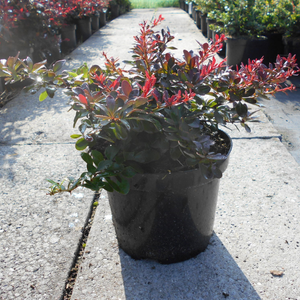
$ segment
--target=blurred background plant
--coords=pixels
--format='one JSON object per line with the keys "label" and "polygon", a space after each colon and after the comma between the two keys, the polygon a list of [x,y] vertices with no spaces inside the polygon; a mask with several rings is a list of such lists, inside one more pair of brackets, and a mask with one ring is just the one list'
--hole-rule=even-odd
{"label": "blurred background plant", "polygon": [[100,13],[108,8],[108,0],[65,0],[55,1],[41,0],[37,1],[31,0],[0,0],[0,58],[5,58],[11,55],[15,56],[19,50],[21,52],[20,57],[32,56],[34,61],[39,61],[46,58],[49,64],[60,58],[60,52],[59,47],[61,42],[60,38],[61,28],[69,24],[74,24],[78,19]]}

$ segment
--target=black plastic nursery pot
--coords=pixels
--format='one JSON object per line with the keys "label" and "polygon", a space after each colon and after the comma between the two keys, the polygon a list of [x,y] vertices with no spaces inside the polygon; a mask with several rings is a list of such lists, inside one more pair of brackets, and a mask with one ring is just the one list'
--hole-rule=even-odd
{"label": "black plastic nursery pot", "polygon": [[268,39],[268,51],[266,55],[265,54],[264,62],[267,66],[268,64],[269,63],[274,63],[276,60],[277,55],[283,56],[285,53],[284,45],[283,40],[283,35],[280,33],[266,33],[268,34],[264,34]]}
{"label": "black plastic nursery pot", "polygon": [[62,41],[61,46],[61,50],[63,53],[67,53],[75,49],[77,45],[76,34],[76,25],[74,24],[70,24],[61,28],[61,37]]}
{"label": "black plastic nursery pot", "polygon": [[99,15],[93,15],[92,18],[92,32],[98,31],[100,27],[99,26]]}
{"label": "black plastic nursery pot", "polygon": [[120,6],[117,4],[113,4],[115,5],[110,5],[111,13],[111,19],[113,19],[117,18],[120,14]]}
{"label": "black plastic nursery pot", "polygon": [[[206,249],[212,234],[219,187],[219,179],[206,180],[200,169],[163,174],[140,174],[133,177],[130,182],[131,190],[126,196],[116,192],[108,193],[109,201],[119,246],[134,259],[152,259],[164,264],[174,263],[190,259]],[[219,167],[223,173],[227,167],[232,144],[231,139],[224,133],[230,145],[230,149],[226,160],[221,161]]]}
{"label": "black plastic nursery pot", "polygon": [[78,20],[77,23],[76,37],[78,42],[82,41],[83,42],[89,38],[92,34],[92,18],[90,17],[85,17],[83,18]]}
{"label": "black plastic nursery pot", "polygon": [[196,24],[199,30],[200,28],[201,30],[201,12],[198,10],[196,10]]}
{"label": "black plastic nursery pot", "polygon": [[299,58],[300,56],[300,37],[288,37],[290,38],[284,37],[283,40],[284,45],[284,49],[285,55],[288,55],[290,52],[292,55],[296,54],[296,58]]}
{"label": "black plastic nursery pot", "polygon": [[213,39],[213,32],[211,28],[210,30],[210,25],[215,23],[216,22],[208,18],[206,18],[207,32],[207,39]]}
{"label": "black plastic nursery pot", "polygon": [[267,53],[268,49],[268,41],[267,37],[263,37],[257,38],[250,38],[246,37],[236,38],[227,37],[226,42],[226,51],[227,65],[231,66],[240,65],[243,61],[244,65],[248,63],[248,59],[253,59],[257,58],[259,59]]}
{"label": "black plastic nursery pot", "polygon": [[106,25],[106,12],[100,12],[99,22],[99,26],[100,28]]}
{"label": "black plastic nursery pot", "polygon": [[200,15],[201,21],[201,29],[202,33],[206,38],[207,34],[207,21],[206,23],[207,14],[202,14]]}

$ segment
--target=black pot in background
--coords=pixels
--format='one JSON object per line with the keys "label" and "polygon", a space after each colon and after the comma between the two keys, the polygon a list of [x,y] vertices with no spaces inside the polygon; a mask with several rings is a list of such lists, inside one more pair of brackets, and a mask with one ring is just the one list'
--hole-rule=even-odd
{"label": "black pot in background", "polygon": [[194,3],[193,2],[192,13],[192,17],[194,21],[195,23],[196,21],[196,7]]}
{"label": "black pot in background", "polygon": [[92,18],[92,32],[95,32],[99,30],[99,15],[93,15]]}
{"label": "black pot in background", "polygon": [[61,45],[61,49],[62,53],[66,54],[70,52],[75,49],[77,45],[76,36],[76,25],[74,24],[68,24],[67,26],[63,26],[61,30],[61,38],[62,40]]}
{"label": "black pot in background", "polygon": [[185,8],[185,1],[183,0],[179,0],[180,7],[183,11]]}
{"label": "black pot in background", "polygon": [[253,59],[257,58],[259,59],[267,53],[268,49],[268,40],[265,36],[258,39],[254,39],[246,37],[235,38],[227,37],[226,44],[226,51],[227,65],[235,67],[237,64],[238,66],[242,63],[247,64],[249,59]]}
{"label": "black pot in background", "polygon": [[120,8],[121,7],[117,4],[113,4],[115,5],[110,5],[111,15],[111,19],[114,19],[118,17],[120,13],[119,14]]}
{"label": "black pot in background", "polygon": [[207,14],[205,14],[201,13],[200,18],[201,16],[201,29],[202,33],[206,38],[207,34],[207,24],[206,22]]}
{"label": "black pot in background", "polygon": [[[152,259],[164,264],[179,262],[195,256],[206,249],[212,234],[219,186],[219,179],[209,180],[205,179],[200,169],[162,174],[140,174],[133,177],[130,182],[131,190],[126,196],[116,192],[108,193],[109,201],[119,245],[127,254],[136,259]],[[219,164],[220,171],[224,172],[229,162],[228,158]],[[227,134],[221,133],[231,147],[231,140]]]}
{"label": "black pot in background", "polygon": [[76,23],[77,27],[76,34],[77,42],[83,42],[89,38],[92,34],[92,18],[90,17],[85,17],[76,21],[78,22]]}
{"label": "black pot in background", "polygon": [[185,1],[184,5],[184,9],[188,14],[189,2],[190,1]]}
{"label": "black pot in background", "polygon": [[105,12],[100,12],[99,22],[99,26],[100,28],[106,25],[106,12],[104,13]]}
{"label": "black pot in background", "polygon": [[199,30],[200,28],[201,30],[201,12],[198,10],[196,10],[196,24]]}
{"label": "black pot in background", "polygon": [[282,56],[283,54],[284,56],[284,48],[283,37],[281,33],[265,33],[267,34],[263,34],[268,38],[268,50],[266,54],[265,55],[264,63],[268,65],[270,63],[274,63],[278,54]]}
{"label": "black pot in background", "polygon": [[207,18],[206,17],[207,31],[207,39],[213,39],[213,33],[212,29],[210,29],[209,25],[210,27],[210,25],[215,23],[215,21],[211,19]]}
{"label": "black pot in background", "polygon": [[283,38],[284,48],[284,54],[287,55],[290,53],[293,55],[296,54],[296,57],[299,62],[300,54],[300,37],[285,37]]}

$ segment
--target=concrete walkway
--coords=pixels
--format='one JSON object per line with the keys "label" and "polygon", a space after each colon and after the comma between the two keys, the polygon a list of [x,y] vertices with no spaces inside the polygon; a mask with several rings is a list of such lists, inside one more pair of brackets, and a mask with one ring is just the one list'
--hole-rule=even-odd
{"label": "concrete walkway", "polygon": [[[262,123],[253,123],[251,134],[235,130],[229,133],[233,137],[234,145],[229,166],[221,182],[215,226],[215,233],[207,250],[191,260],[171,265],[163,265],[150,261],[135,261],[118,248],[116,240],[106,193],[102,192],[77,279],[71,300],[126,299],[149,300],[210,299],[300,299],[300,216],[300,167],[281,142],[281,136],[263,113],[259,113]],[[83,189],[70,195],[47,196],[44,189],[47,185],[45,178],[62,178],[66,175],[76,175],[83,170],[81,159],[69,136],[77,130],[71,128],[74,113],[68,112],[67,97],[60,93],[53,99],[40,103],[37,96],[22,94],[0,110],[0,273],[0,299],[5,300],[61,299],[65,283],[81,238],[81,230],[88,219],[94,194]],[[101,56],[102,51],[108,52],[109,56],[119,57],[121,61],[132,57],[128,50],[132,44],[132,36],[138,33],[138,23],[146,19],[151,19],[154,13],[165,16],[164,28],[168,26],[175,35],[176,39],[173,45],[180,49],[176,52],[180,57],[183,49],[198,50],[196,40],[202,42],[206,40],[187,14],[179,8],[152,10],[134,10],[109,23],[73,52],[68,58],[67,69],[77,67],[85,61],[90,65],[104,62]],[[281,276],[272,276],[272,271],[283,272]]]}

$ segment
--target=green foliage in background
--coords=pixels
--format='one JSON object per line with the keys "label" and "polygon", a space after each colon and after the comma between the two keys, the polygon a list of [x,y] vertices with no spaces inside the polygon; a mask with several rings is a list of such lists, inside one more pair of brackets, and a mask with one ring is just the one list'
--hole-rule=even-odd
{"label": "green foliage in background", "polygon": [[179,7],[179,1],[177,0],[130,0],[133,9],[134,8],[151,8],[168,7]]}

